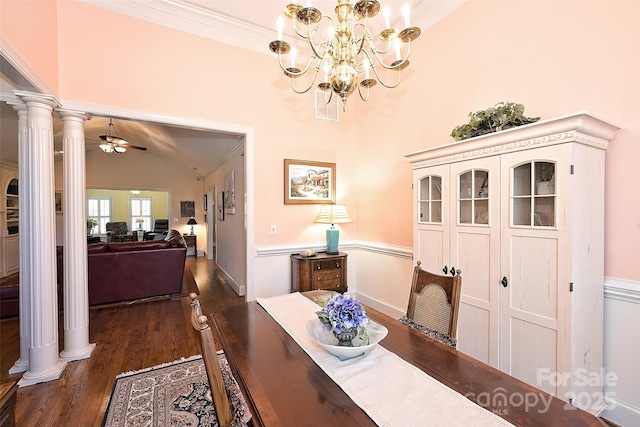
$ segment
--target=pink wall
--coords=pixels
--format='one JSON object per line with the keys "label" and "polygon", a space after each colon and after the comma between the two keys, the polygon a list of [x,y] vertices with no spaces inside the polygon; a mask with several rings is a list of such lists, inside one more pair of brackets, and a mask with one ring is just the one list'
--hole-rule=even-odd
{"label": "pink wall", "polygon": [[[349,118],[354,116],[356,110],[353,106],[339,123],[314,119],[313,97],[294,95],[277,65],[277,59],[269,54],[261,55],[155,25],[75,2],[61,2],[59,18],[60,29],[60,87],[63,98],[181,116],[198,118],[253,127],[255,131],[255,241],[257,245],[284,244],[299,241],[324,241],[324,228],[308,228],[317,215],[318,205],[291,206],[283,204],[283,158],[337,162],[339,200],[355,210],[355,192],[344,192],[354,187],[355,173],[355,158],[341,154],[355,145],[355,122]],[[350,224],[343,228],[345,239],[356,225]],[[278,235],[269,234],[270,224],[278,224]],[[118,27],[117,32],[104,30]]]}
{"label": "pink wall", "polygon": [[49,0],[32,0],[28,1],[6,0],[0,0],[0,35],[20,57],[47,85],[57,96],[58,86],[58,76],[57,23],[55,18],[57,14],[57,1]]}
{"label": "pink wall", "polygon": [[[381,92],[380,99],[367,103],[358,116],[358,238],[406,246],[412,245],[411,170],[402,155],[425,148],[453,142],[449,134],[454,127],[468,120],[467,114],[502,101],[516,101],[526,105],[525,114],[545,119],[585,110],[622,128],[607,151],[606,171],[606,276],[640,281],[640,189],[632,180],[631,171],[637,170],[640,157],[640,2],[534,2],[470,1],[422,35],[413,48],[411,74],[403,84],[401,90]],[[397,97],[402,107],[395,110],[387,105],[389,97]]]}
{"label": "pink wall", "polygon": [[[525,103],[527,115],[549,118],[583,110],[623,127],[607,152],[606,197],[606,275],[640,281],[640,191],[629,183],[629,170],[636,168],[640,153],[640,36],[640,2],[532,2],[470,1],[421,36],[413,48],[412,66],[405,71],[405,80],[399,89],[386,90],[378,86],[367,104],[352,97],[339,123],[314,120],[312,95],[293,96],[273,56],[248,52],[79,3],[58,2],[59,82],[60,98],[252,126],[255,132],[255,245],[302,243],[323,240],[324,228],[312,223],[319,207],[313,205],[293,206],[283,204],[283,158],[337,162],[338,202],[346,203],[356,222],[342,226],[342,239],[356,239],[408,247],[412,245],[411,171],[403,155],[423,148],[451,142],[450,129],[467,120],[467,113],[505,100]],[[57,62],[28,58],[45,76],[52,71],[39,65]],[[36,34],[40,40],[51,34],[51,23]],[[269,235],[270,224],[278,224],[278,235]],[[10,40],[27,53],[25,41]],[[226,65],[232,57],[233,67]]]}

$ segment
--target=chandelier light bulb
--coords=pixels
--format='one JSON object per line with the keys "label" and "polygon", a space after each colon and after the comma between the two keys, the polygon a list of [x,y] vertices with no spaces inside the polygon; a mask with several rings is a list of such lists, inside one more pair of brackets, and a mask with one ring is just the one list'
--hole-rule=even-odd
{"label": "chandelier light bulb", "polygon": [[405,29],[410,27],[410,8],[408,4],[404,3],[401,10],[402,11],[402,15],[404,18]]}
{"label": "chandelier light bulb", "polygon": [[284,20],[282,16],[279,16],[277,20],[277,39],[275,40],[282,40],[282,35],[284,23]]}
{"label": "chandelier light bulb", "polygon": [[363,63],[365,71],[365,78],[368,80],[370,77],[370,66],[371,66],[370,62],[366,57],[363,61]]}
{"label": "chandelier light bulb", "polygon": [[385,5],[383,9],[383,14],[385,21],[385,28],[390,28],[390,9],[389,5]]}

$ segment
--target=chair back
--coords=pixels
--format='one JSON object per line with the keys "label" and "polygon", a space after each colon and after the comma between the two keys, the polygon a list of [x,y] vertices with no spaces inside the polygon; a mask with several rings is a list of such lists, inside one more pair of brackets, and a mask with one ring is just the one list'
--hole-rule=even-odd
{"label": "chair back", "polygon": [[448,335],[452,338],[456,337],[457,324],[460,296],[461,280],[460,269],[455,276],[444,276],[431,273],[424,270],[420,267],[421,263],[419,260],[414,270],[410,296],[407,312],[407,317],[423,326]]}
{"label": "chair back", "polygon": [[207,316],[203,315],[200,305],[195,293],[190,293],[192,312],[191,318],[192,324],[198,335],[209,384],[216,413],[219,425],[224,426],[230,426],[232,421],[232,417],[230,405],[217,356],[217,347],[213,332],[207,322]]}
{"label": "chair back", "polygon": [[169,230],[169,220],[167,219],[156,219],[154,222],[153,232],[161,232],[159,233],[165,232]]}
{"label": "chair back", "polygon": [[126,235],[128,232],[127,222],[107,222],[106,226],[106,231],[114,231],[116,236],[117,235]]}

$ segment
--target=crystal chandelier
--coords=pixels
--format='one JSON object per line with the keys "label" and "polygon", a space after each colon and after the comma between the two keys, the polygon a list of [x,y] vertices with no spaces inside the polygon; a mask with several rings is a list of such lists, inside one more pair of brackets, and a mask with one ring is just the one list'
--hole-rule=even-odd
{"label": "crystal chandelier", "polygon": [[[388,6],[384,7],[385,29],[378,35],[383,48],[376,47],[368,25],[368,19],[377,15],[380,10],[380,3],[375,0],[337,0],[338,4],[335,9],[337,23],[329,16],[323,14],[308,1],[304,7],[297,3],[291,3],[284,8],[284,15],[293,20],[293,27],[298,36],[307,41],[311,51],[311,56],[304,68],[298,68],[295,63],[296,50],[282,38],[283,20],[282,15],[278,19],[277,28],[278,39],[269,43],[270,50],[278,55],[279,64],[285,75],[290,78],[293,91],[298,94],[307,93],[314,85],[321,70],[325,78],[316,86],[325,93],[325,100],[329,103],[333,92],[341,98],[345,111],[347,98],[357,89],[362,100],[366,101],[369,97],[369,90],[378,83],[387,88],[395,88],[401,83],[401,73],[409,64],[409,59],[411,42],[420,36],[421,31],[419,27],[410,26],[409,7],[405,3],[402,8],[405,28],[401,31],[390,26],[390,11]],[[301,90],[296,87],[295,80],[310,70],[314,70],[309,86]],[[393,82],[384,82],[378,69],[390,70],[398,74]],[[386,55],[395,51],[395,59],[387,63],[382,58]],[[282,56],[289,54],[290,66],[284,66]]]}

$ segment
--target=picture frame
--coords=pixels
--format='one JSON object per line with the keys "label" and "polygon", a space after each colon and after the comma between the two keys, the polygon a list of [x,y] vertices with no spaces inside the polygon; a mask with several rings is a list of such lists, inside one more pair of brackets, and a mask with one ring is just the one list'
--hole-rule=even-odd
{"label": "picture frame", "polygon": [[336,172],[336,163],[331,163],[302,160],[284,159],[284,204],[335,204]]}
{"label": "picture frame", "polygon": [[218,196],[217,210],[218,212],[218,220],[223,221],[224,221],[225,217],[225,212],[224,205],[225,197],[224,192],[218,192],[217,196]]}
{"label": "picture frame", "polygon": [[181,210],[181,217],[187,217],[189,218],[195,216],[195,202],[193,201],[182,201],[180,202]]}
{"label": "picture frame", "polygon": [[55,212],[57,214],[62,214],[63,212],[63,204],[62,191],[58,191],[56,190],[54,194],[54,198]]}
{"label": "picture frame", "polygon": [[235,214],[236,201],[235,198],[235,174],[233,170],[225,174],[224,181],[224,206],[225,214]]}

